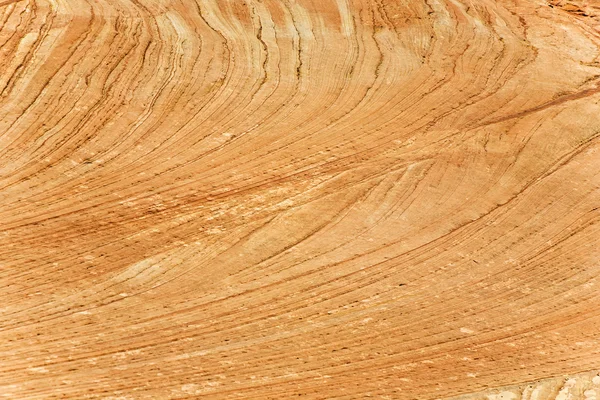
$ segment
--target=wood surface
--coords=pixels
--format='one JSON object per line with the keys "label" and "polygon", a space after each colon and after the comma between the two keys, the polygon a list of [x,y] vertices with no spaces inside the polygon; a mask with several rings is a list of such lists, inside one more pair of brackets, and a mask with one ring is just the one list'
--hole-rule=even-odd
{"label": "wood surface", "polygon": [[600,397],[600,95],[600,0],[10,0],[0,2],[0,399],[379,399],[594,400]]}

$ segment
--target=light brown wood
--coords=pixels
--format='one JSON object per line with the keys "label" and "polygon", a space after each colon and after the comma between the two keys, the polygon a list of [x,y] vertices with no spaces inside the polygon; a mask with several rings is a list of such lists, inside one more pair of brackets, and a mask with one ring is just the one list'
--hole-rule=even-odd
{"label": "light brown wood", "polygon": [[182,399],[187,398],[308,399],[596,399],[600,394],[600,140],[600,0],[19,0],[0,2],[0,397],[11,399]]}

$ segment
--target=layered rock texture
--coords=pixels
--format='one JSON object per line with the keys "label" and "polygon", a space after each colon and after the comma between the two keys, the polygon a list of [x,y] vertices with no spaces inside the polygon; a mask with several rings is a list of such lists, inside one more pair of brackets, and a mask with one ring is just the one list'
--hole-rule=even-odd
{"label": "layered rock texture", "polygon": [[0,2],[0,396],[9,399],[364,399],[595,399],[600,396],[600,108],[600,0],[10,0]]}

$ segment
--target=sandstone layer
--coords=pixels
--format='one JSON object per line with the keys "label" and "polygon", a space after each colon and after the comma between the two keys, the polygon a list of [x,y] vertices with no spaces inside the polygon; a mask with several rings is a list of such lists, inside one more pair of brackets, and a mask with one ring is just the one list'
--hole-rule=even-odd
{"label": "sandstone layer", "polygon": [[7,0],[0,3],[0,397],[11,399],[284,399],[298,396],[313,399],[596,399],[600,394],[600,119],[600,0]]}

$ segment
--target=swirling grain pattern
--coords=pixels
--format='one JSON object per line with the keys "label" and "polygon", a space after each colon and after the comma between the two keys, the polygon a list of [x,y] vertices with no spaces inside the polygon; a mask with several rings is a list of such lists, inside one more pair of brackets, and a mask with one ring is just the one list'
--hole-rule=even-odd
{"label": "swirling grain pattern", "polygon": [[311,399],[596,399],[600,392],[600,146],[600,0],[9,0],[0,2],[0,397],[11,399],[284,399],[298,396]]}

